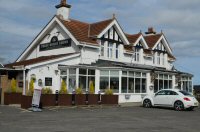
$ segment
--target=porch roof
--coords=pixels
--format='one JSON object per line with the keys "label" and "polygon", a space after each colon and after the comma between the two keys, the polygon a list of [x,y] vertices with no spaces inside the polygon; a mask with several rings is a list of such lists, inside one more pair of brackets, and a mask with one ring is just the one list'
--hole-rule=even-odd
{"label": "porch roof", "polygon": [[151,71],[156,72],[163,72],[175,74],[178,74],[182,76],[191,76],[191,77],[194,75],[187,73],[182,72],[175,70],[167,70],[166,68],[151,66],[152,65],[147,65],[126,63],[119,62],[106,60],[99,59],[99,60],[94,63],[90,64],[81,64],[69,66],[65,65],[59,65],[59,69],[61,69],[65,67],[82,67],[87,68],[85,67],[96,68],[116,68],[123,69],[121,68],[131,69],[135,69],[139,70],[138,69]]}

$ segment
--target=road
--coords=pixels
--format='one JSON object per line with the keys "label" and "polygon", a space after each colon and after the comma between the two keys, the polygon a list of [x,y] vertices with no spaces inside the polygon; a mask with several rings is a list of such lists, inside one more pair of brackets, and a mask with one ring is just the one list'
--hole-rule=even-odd
{"label": "road", "polygon": [[73,107],[69,108],[59,107],[47,108],[42,111],[44,112],[31,112],[12,106],[0,106],[0,132],[179,132],[200,132],[200,108],[198,108],[193,111],[183,111],[179,112],[169,109],[154,108],[130,107],[110,107],[106,106],[100,107]]}

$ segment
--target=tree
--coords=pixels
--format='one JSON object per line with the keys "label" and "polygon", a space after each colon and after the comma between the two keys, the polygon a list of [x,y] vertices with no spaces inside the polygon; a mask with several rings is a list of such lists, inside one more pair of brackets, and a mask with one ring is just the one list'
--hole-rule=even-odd
{"label": "tree", "polygon": [[15,79],[13,78],[12,77],[11,84],[11,92],[15,93],[17,90],[17,83]]}
{"label": "tree", "polygon": [[89,86],[89,92],[90,94],[94,94],[95,92],[94,84],[93,81],[90,81]]}
{"label": "tree", "polygon": [[67,88],[66,82],[63,80],[62,79],[61,87],[59,93],[62,94],[67,94],[68,93]]}

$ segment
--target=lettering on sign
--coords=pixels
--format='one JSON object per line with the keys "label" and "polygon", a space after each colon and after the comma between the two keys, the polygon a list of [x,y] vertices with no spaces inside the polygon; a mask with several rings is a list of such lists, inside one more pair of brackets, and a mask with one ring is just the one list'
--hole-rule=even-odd
{"label": "lettering on sign", "polygon": [[50,43],[40,44],[40,51],[45,51],[49,50],[62,48],[67,47],[71,47],[71,39],[67,39],[58,41],[58,38],[54,36],[54,38],[53,36]]}

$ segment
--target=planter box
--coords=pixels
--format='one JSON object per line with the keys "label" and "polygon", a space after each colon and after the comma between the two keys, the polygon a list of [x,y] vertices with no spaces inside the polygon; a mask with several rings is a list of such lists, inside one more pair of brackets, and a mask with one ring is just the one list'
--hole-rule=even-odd
{"label": "planter box", "polygon": [[98,95],[96,94],[89,94],[88,97],[88,104],[91,105],[98,105]]}
{"label": "planter box", "polygon": [[71,106],[72,104],[72,95],[70,94],[59,94],[58,97],[58,105],[61,106]]}
{"label": "planter box", "polygon": [[85,103],[86,99],[86,95],[84,94],[76,94],[75,97],[75,105],[86,105],[86,101]]}
{"label": "planter box", "polygon": [[21,99],[21,108],[26,109],[33,107],[32,106],[32,96],[22,96]]}
{"label": "planter box", "polygon": [[4,93],[4,103],[5,105],[14,104],[21,104],[21,98],[22,94],[20,93]]}
{"label": "planter box", "polygon": [[41,100],[40,101],[42,105],[42,107],[53,106],[57,105],[56,104],[55,98],[55,94],[42,94],[41,96]]}
{"label": "planter box", "polygon": [[118,95],[101,95],[101,102],[102,104],[111,105],[117,105],[118,103]]}

